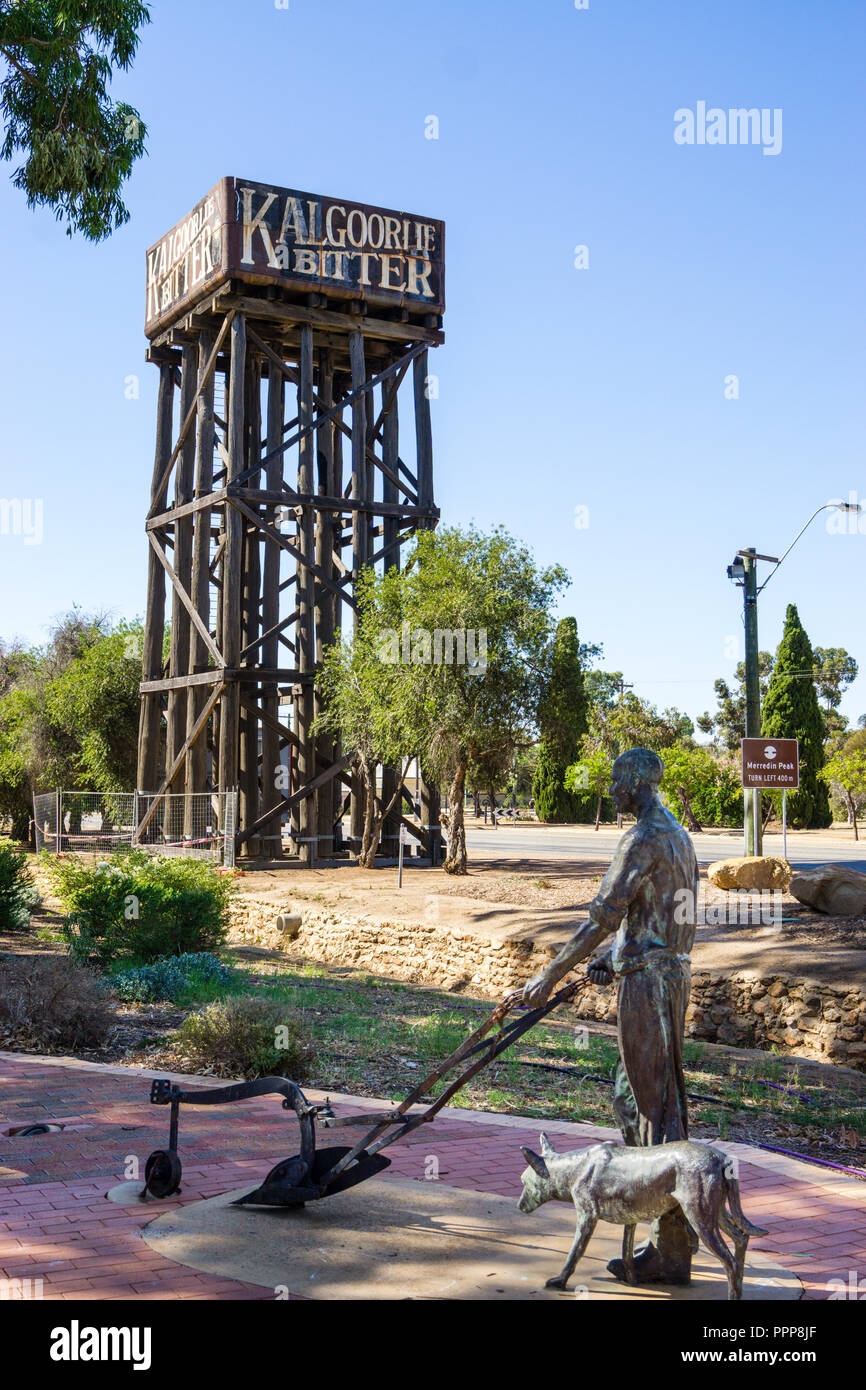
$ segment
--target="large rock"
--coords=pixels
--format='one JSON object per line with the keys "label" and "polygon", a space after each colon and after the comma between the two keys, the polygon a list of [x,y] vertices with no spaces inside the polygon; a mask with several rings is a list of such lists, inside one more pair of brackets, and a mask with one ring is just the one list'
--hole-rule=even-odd
{"label": "large rock", "polygon": [[707,872],[710,882],[721,889],[730,890],[737,889],[758,891],[765,890],[786,890],[793,872],[790,864],[780,857],[768,856],[749,856],[718,861],[710,865]]}
{"label": "large rock", "polygon": [[794,874],[790,882],[790,891],[799,901],[828,915],[845,916],[866,916],[866,873],[859,872],[841,865],[828,864],[814,869],[806,870]]}

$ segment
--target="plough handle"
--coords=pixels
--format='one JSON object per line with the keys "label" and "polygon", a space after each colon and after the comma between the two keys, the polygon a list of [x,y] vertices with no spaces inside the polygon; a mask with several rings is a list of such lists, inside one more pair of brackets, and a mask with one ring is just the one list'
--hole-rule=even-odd
{"label": "plough handle", "polygon": [[[324,1186],[329,1185],[362,1151],[369,1155],[400,1138],[421,1124],[431,1121],[461,1087],[518,1038],[559,1005],[570,1000],[584,982],[578,981],[559,991],[546,1002],[515,1020],[485,1047],[484,1038],[507,1014],[516,1004],[517,1000],[500,1002],[464,1042],[421,1081],[398,1106],[374,1125],[328,1174]],[[435,1083],[461,1062],[483,1051],[483,1055],[455,1079],[442,1095],[422,1114],[407,1118],[404,1124],[398,1125],[399,1118],[425,1095]]]}

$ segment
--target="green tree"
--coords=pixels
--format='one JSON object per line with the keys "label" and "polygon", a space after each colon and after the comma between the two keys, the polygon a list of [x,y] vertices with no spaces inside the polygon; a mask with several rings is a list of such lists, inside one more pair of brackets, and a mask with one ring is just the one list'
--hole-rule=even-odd
{"label": "green tree", "polygon": [[26,838],[34,792],[58,785],[70,790],[110,791],[134,788],[139,699],[141,627],[137,622],[113,625],[103,615],[89,616],[74,610],[56,624],[47,646],[27,651],[19,648],[0,657],[0,813],[11,820],[15,837]]}
{"label": "green tree", "polygon": [[[379,701],[382,709],[370,750],[379,760],[393,762],[397,745],[403,755],[417,754],[427,775],[449,787],[447,872],[459,874],[467,872],[463,806],[466,778],[487,778],[493,759],[502,770],[511,766],[515,755],[533,743],[551,658],[551,609],[557,592],[569,581],[561,566],[538,568],[530,552],[500,527],[486,534],[475,529],[443,528],[419,533],[405,567],[379,576],[369,572],[361,584],[356,636],[380,663]],[[336,670],[334,685],[322,685],[324,709],[320,719],[352,745],[352,723],[341,710],[342,693],[335,701],[336,686],[344,687],[344,677]]]}
{"label": "green tree", "polygon": [[587,734],[582,741],[579,759],[567,769],[565,777],[566,788],[577,798],[589,796],[594,800],[595,830],[599,828],[604,802],[610,787],[613,758],[608,747],[592,734]]}
{"label": "green tree", "polygon": [[849,821],[853,826],[855,840],[859,839],[857,819],[858,812],[866,803],[866,748],[853,748],[847,751],[839,750],[828,761],[820,774],[823,781],[830,787],[839,793],[848,811]]}
{"label": "green tree", "polygon": [[[715,713],[705,712],[696,719],[698,730],[711,735],[717,744],[729,752],[739,752],[741,739],[745,737],[746,715],[745,680],[745,662],[739,662],[735,669],[735,681],[733,685],[723,678],[717,679],[714,684],[718,707]],[[759,652],[758,659],[760,698],[762,702],[766,696],[773,667],[773,655],[768,652]]]}
{"label": "green tree", "polygon": [[29,823],[32,812],[32,796],[33,786],[26,762],[22,756],[20,694],[16,692],[10,692],[0,702],[0,815],[9,825],[12,836],[19,841],[27,840]]}
{"label": "green tree", "polygon": [[532,792],[538,751],[536,746],[517,750],[507,780],[507,789],[510,803],[528,805],[532,797]]}
{"label": "green tree", "polygon": [[0,0],[0,50],[8,69],[0,84],[0,103],[5,121],[5,138],[0,152],[6,161],[23,151],[24,159],[13,175],[13,183],[25,193],[29,206],[46,205],[67,222],[67,234],[78,231],[91,241],[100,241],[130,217],[120,193],[144,147],[146,129],[137,111],[123,102],[113,102],[107,92],[114,70],[129,70],[138,46],[140,29],[149,21],[149,6],[137,0]]}
{"label": "green tree", "polygon": [[663,754],[664,772],[661,788],[664,799],[671,810],[681,815],[690,830],[697,832],[703,828],[695,813],[693,802],[714,780],[714,760],[709,749],[693,744],[681,744],[666,747]]}
{"label": "green tree", "polygon": [[135,787],[139,708],[140,657],[142,628],[139,623],[121,622],[88,644],[50,684],[46,691],[46,712],[54,727],[73,731],[77,744],[75,755],[75,775],[77,783],[99,791],[128,790]]}
{"label": "green tree", "polygon": [[742,790],[738,770],[729,756],[720,754],[711,747],[687,740],[660,750],[665,769],[661,786],[662,794],[671,811],[681,817],[690,830],[697,832],[706,824],[719,825],[739,823],[742,813]]}
{"label": "green tree", "polygon": [[844,752],[858,751],[862,749],[866,749],[866,723],[862,723],[856,730],[848,734],[842,746]]}
{"label": "green tree", "polygon": [[819,698],[825,702],[827,710],[836,710],[841,702],[843,693],[856,679],[858,672],[858,663],[845,649],[815,647],[813,651],[814,661],[815,682]]}
{"label": "green tree", "polygon": [[588,711],[598,707],[604,710],[608,710],[613,707],[622,689],[623,676],[621,672],[608,672],[598,669],[585,670],[584,677],[584,690]]}
{"label": "green tree", "polygon": [[339,734],[344,752],[354,755],[364,786],[364,819],[358,864],[373,868],[385,817],[390,814],[400,797],[399,786],[386,807],[377,794],[376,763],[398,764],[412,747],[412,734],[394,716],[401,706],[394,688],[398,668],[381,660],[381,626],[376,622],[377,610],[376,578],[372,571],[363,571],[358,587],[359,623],[352,642],[341,637],[325,651],[316,682],[323,706],[313,728]]}
{"label": "green tree", "polygon": [[660,713],[652,703],[631,691],[627,691],[604,716],[612,744],[618,753],[637,746],[645,747],[659,752],[692,735],[694,727],[688,716],[672,707]]}
{"label": "green tree", "polygon": [[815,647],[814,651],[815,665],[815,680],[819,698],[824,702],[823,714],[826,739],[838,746],[847,731],[849,721],[838,710],[844,692],[856,679],[858,672],[858,662],[844,649]]}
{"label": "green tree", "polygon": [[33,668],[33,654],[19,642],[7,643],[0,640],[0,818],[9,823],[14,837],[20,840],[26,839],[31,810],[30,785],[21,755],[18,706],[20,702],[14,693]]}
{"label": "green tree", "polygon": [[539,720],[541,737],[533,787],[536,813],[540,821],[560,823],[577,819],[579,800],[565,785],[566,770],[577,758],[582,737],[587,731],[586,700],[576,619],[567,616],[559,622],[553,645],[550,672],[541,706]]}
{"label": "green tree", "polygon": [[[824,763],[823,740],[824,728],[814,676],[815,660],[811,645],[801,622],[795,605],[788,605],[782,639],[777,650],[773,673],[762,712],[762,738],[798,738],[800,747],[800,788],[787,794],[788,822],[795,828],[816,828],[828,826],[832,820],[826,783],[819,777]],[[774,801],[780,801],[780,794],[774,794]]]}

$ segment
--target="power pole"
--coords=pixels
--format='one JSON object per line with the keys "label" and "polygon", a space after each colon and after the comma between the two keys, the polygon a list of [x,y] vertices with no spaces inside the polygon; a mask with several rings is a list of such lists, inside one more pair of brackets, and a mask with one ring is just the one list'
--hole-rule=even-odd
{"label": "power pole", "polygon": [[[757,583],[756,550],[752,547],[740,552],[744,567],[743,593],[744,597],[745,660],[745,736],[759,738],[761,734],[761,713],[758,644]],[[760,792],[756,789],[744,790],[744,839],[754,855],[762,855],[762,821]]]}
{"label": "power pole", "polygon": [[[620,702],[623,700],[625,691],[633,689],[633,683],[626,683],[623,676],[620,674],[619,687],[619,694]],[[622,829],[622,813],[617,810],[617,828]]]}
{"label": "power pole", "polygon": [[[733,564],[727,568],[728,577],[742,587],[744,602],[745,658],[745,735],[749,738],[761,738],[761,714],[757,606],[758,593],[756,561],[761,560],[779,565],[776,557],[759,554],[753,547],[737,551]],[[744,854],[762,855],[762,824],[760,790],[744,788]]]}

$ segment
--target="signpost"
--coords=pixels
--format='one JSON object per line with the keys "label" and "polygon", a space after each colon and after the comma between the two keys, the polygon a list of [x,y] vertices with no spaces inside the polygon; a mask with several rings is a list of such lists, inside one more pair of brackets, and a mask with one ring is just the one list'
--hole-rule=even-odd
{"label": "signpost", "polygon": [[[748,737],[741,740],[742,765],[742,784],[745,791],[752,789],[753,803],[753,823],[756,828],[754,853],[760,853],[757,832],[760,820],[759,790],[782,790],[783,857],[787,857],[786,793],[788,789],[797,789],[799,785],[799,748],[797,739],[763,739]],[[749,853],[747,821],[745,851]]]}
{"label": "signpost", "polygon": [[398,888],[402,887],[403,860],[404,848],[404,844],[411,847],[412,841],[412,837],[406,827],[401,824],[399,835],[398,864]]}

